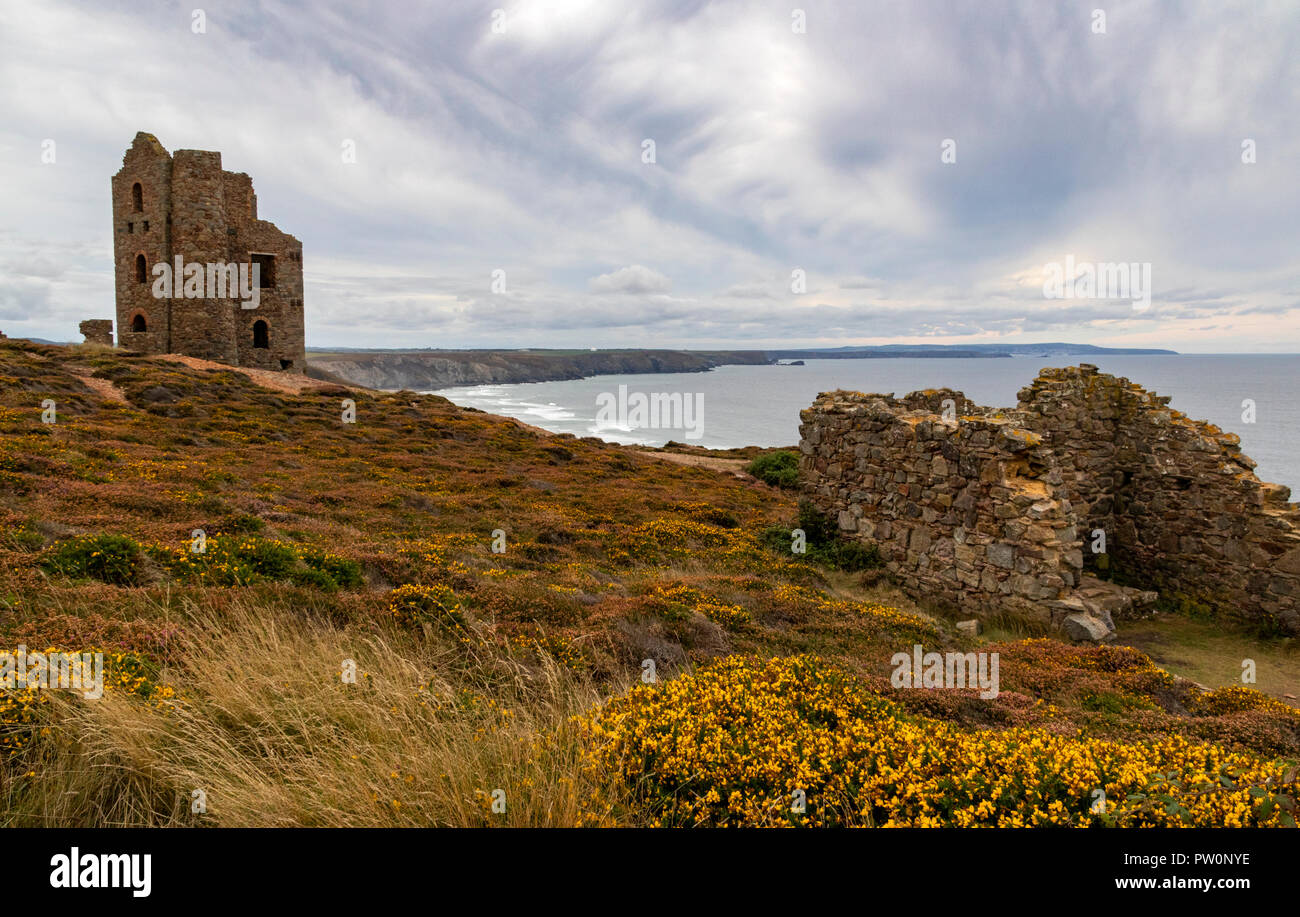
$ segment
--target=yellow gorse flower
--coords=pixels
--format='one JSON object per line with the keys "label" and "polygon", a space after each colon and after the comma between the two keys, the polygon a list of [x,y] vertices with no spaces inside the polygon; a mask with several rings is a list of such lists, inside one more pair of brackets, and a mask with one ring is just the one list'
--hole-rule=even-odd
{"label": "yellow gorse flower", "polygon": [[[762,662],[732,655],[690,675],[655,685],[639,685],[578,722],[588,743],[587,766],[596,773],[614,770],[649,817],[666,824],[735,826],[826,825],[918,826],[1155,825],[1249,826],[1286,824],[1285,809],[1261,807],[1259,793],[1296,796],[1296,773],[1283,762],[1271,762],[1176,736],[1152,743],[1122,743],[1032,729],[974,730],[906,713],[843,670],[806,655]],[[1105,794],[1106,810],[1094,810],[1099,791]],[[796,812],[799,797],[806,799],[804,811]]]}

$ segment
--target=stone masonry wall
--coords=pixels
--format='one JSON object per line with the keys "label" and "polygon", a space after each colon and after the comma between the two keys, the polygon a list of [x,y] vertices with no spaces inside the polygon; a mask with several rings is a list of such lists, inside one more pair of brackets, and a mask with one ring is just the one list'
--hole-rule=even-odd
{"label": "stone masonry wall", "polygon": [[113,324],[111,320],[103,319],[88,319],[80,322],[79,329],[86,343],[105,345],[111,347],[113,343]]}
{"label": "stone masonry wall", "polygon": [[[1168,407],[1169,398],[1155,395],[1124,379],[1100,373],[1086,364],[1078,368],[1044,371],[1019,397],[1027,428],[1038,433],[1055,454],[1085,535],[1099,528],[1106,533],[1106,563],[1127,579],[1138,579],[1167,594],[1276,624],[1290,633],[1300,632],[1300,507],[1289,502],[1289,488],[1260,481],[1253,471],[1256,463],[1241,452],[1239,438],[1209,423],[1193,420]],[[1090,565],[1103,558],[1084,552]]]}
{"label": "stone masonry wall", "polygon": [[[141,132],[125,154],[122,168],[112,179],[118,337],[119,345],[143,352],[171,352],[243,366],[301,372],[305,368],[302,250],[299,240],[258,217],[256,198],[249,175],[223,171],[220,152],[179,150],[170,155],[152,135]],[[153,293],[153,267],[160,262],[174,266],[177,255],[186,263],[252,264],[254,254],[274,258],[274,284],[261,288],[258,309],[244,309],[237,298],[157,298]],[[145,269],[141,278],[137,263],[143,256]],[[179,288],[183,278],[173,278]]]}
{"label": "stone masonry wall", "polygon": [[[1087,366],[1046,370],[1022,393],[1016,410],[983,409],[950,389],[919,392],[903,397],[845,392],[823,393],[801,416],[801,485],[804,497],[837,521],[845,535],[875,543],[903,587],[918,598],[981,615],[1007,612],[1098,639],[1114,633],[1110,612],[1136,600],[1139,593],[1095,580],[1086,570],[1120,572],[1130,584],[1153,587],[1289,633],[1300,633],[1300,508],[1287,502],[1288,490],[1258,481],[1234,436],[1170,410],[1165,399]],[[1090,552],[1094,529],[1106,531],[1106,564]]]}
{"label": "stone masonry wall", "polygon": [[[1060,478],[1052,478],[1038,438],[1009,419],[978,410],[959,393],[941,389],[900,398],[844,392],[825,393],[803,414],[801,475],[805,495],[824,513],[832,513],[845,533],[878,544],[889,568],[908,591],[951,609],[968,609],[982,615],[1005,609],[1053,625],[1073,609],[1059,602],[1077,583],[1083,567],[1078,532]],[[954,406],[950,420],[941,415],[944,400]]]}

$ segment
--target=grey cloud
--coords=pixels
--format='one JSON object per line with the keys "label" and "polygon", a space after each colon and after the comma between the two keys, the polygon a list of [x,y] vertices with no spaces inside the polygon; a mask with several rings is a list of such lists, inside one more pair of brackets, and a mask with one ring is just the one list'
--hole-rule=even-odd
{"label": "grey cloud", "polygon": [[[153,130],[167,147],[221,149],[226,167],[253,175],[261,214],[304,240],[309,344],[436,346],[643,344],[710,346],[911,338],[936,340],[1044,334],[1121,346],[1136,327],[1181,350],[1300,346],[1296,296],[1300,226],[1300,96],[1300,9],[1155,1],[1112,13],[1105,37],[1090,34],[1090,8],[1012,0],[973,5],[917,0],[881,11],[868,4],[812,4],[805,36],[789,31],[789,10],[743,0],[509,5],[506,33],[491,33],[491,7],[271,1],[210,9],[208,35],[190,35],[188,17],[57,1],[0,7],[0,187],[0,266],[4,319],[43,337],[73,338],[76,318],[111,314],[112,277],[106,184],[136,130]],[[1022,275],[1070,252],[1087,259],[1155,263],[1154,306],[1141,318],[1124,302],[1051,303]],[[36,155],[43,137],[59,139],[59,165],[41,168]],[[809,294],[793,298],[788,277],[795,266],[808,271]],[[42,103],[51,72],[61,74],[58,111]],[[344,166],[337,153],[343,137],[357,140],[358,163]],[[492,270],[506,270],[510,292],[493,296],[488,285]],[[1258,140],[1258,163],[1240,162],[1242,137]],[[957,140],[957,163],[939,162],[942,139]],[[640,142],[656,140],[657,163],[642,163]],[[123,67],[119,48],[132,47],[134,66]]]}
{"label": "grey cloud", "polygon": [[671,288],[671,280],[666,276],[642,265],[635,264],[589,279],[588,288],[592,293],[625,293],[630,294],[667,293]]}

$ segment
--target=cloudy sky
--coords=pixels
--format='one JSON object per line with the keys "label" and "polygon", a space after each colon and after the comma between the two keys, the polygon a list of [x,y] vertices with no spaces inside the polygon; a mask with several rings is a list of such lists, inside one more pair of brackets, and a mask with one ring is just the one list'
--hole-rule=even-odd
{"label": "cloudy sky", "polygon": [[[221,150],[225,169],[252,174],[262,216],[304,240],[308,346],[766,346],[1065,340],[1198,351],[1300,351],[1300,3],[1244,2],[813,0],[786,2],[558,0],[413,3],[205,2],[200,31],[193,4],[0,0],[0,331],[73,340],[79,319],[113,315],[109,181],[137,130],[152,132],[166,147]],[[1046,298],[1045,267],[1070,257],[1077,263],[1150,263],[1153,290],[1149,309],[1122,298]]]}

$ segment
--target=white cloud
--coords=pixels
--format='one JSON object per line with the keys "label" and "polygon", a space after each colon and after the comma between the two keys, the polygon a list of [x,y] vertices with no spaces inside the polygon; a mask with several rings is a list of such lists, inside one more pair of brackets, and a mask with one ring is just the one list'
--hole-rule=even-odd
{"label": "white cloud", "polygon": [[665,275],[638,264],[634,264],[591,278],[588,283],[588,289],[594,293],[616,293],[635,294],[668,293],[671,288],[671,280]]}

